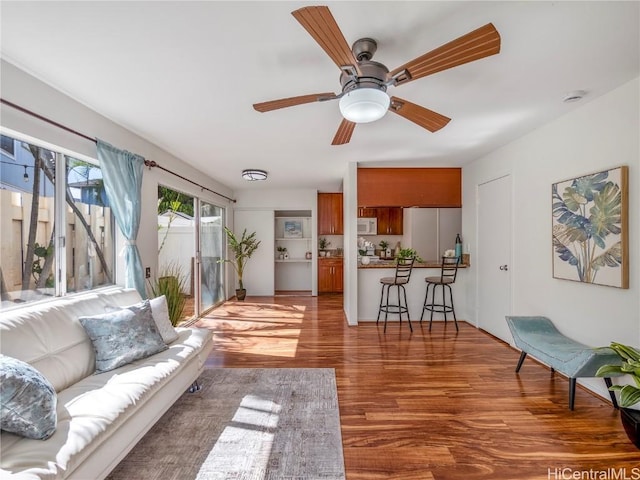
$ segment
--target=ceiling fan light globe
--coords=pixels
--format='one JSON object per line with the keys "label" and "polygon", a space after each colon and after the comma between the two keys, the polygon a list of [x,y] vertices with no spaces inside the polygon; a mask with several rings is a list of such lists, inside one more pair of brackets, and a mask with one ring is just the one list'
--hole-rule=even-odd
{"label": "ceiling fan light globe", "polygon": [[385,91],[374,88],[359,88],[350,91],[340,98],[339,105],[340,111],[343,117],[347,120],[356,123],[369,123],[378,120],[384,116],[388,110],[390,103],[390,97]]}

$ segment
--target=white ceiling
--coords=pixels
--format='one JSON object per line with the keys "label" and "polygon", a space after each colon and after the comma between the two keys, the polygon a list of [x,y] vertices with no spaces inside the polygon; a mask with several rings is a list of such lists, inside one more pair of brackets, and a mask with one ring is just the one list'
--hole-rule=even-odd
{"label": "white ceiling", "polygon": [[[340,90],[338,68],[289,13],[308,2],[114,2],[0,2],[2,57],[233,188],[316,188],[329,191],[339,189],[348,161],[370,165],[461,166],[640,75],[640,5],[639,1],[535,2],[494,1],[326,2],[349,43],[364,36],[378,40],[378,51],[374,58],[391,69],[491,21],[502,37],[502,53],[390,89],[391,93],[453,118],[440,132],[431,133],[392,113],[372,124],[358,125],[348,146],[330,146],[341,119],[336,101],[303,105],[265,113],[256,113],[251,104],[296,95]],[[270,172],[268,181],[249,184],[239,178],[242,168],[261,168]],[[568,104],[561,101],[567,92],[580,89],[589,93],[581,102]]]}

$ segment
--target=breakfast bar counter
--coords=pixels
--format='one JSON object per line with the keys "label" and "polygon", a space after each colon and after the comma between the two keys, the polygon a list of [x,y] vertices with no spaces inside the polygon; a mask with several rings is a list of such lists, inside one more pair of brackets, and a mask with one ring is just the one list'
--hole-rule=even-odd
{"label": "breakfast bar counter", "polygon": [[[358,263],[358,269],[372,269],[395,268],[396,263],[395,259],[388,260],[384,259],[374,260],[367,264]],[[440,269],[441,267],[441,262],[434,260],[432,261],[414,262],[413,268],[433,268]],[[465,263],[466,264],[461,264],[457,267],[460,269],[469,267],[469,265]]]}
{"label": "breakfast bar counter", "polygon": [[[375,260],[365,265],[358,262],[358,322],[365,322],[376,321],[380,302],[381,288],[380,278],[385,277],[393,277],[395,273],[395,260]],[[415,263],[409,283],[405,285],[410,317],[413,322],[419,321],[422,311],[426,290],[425,277],[439,276],[441,271],[441,263],[436,260]],[[463,321],[466,317],[466,285],[470,264],[459,265],[456,281],[452,286],[457,319]],[[387,333],[399,326],[391,324],[398,322],[398,315],[389,314]],[[436,313],[433,320],[443,320],[442,313]],[[391,288],[391,299],[395,300],[396,288]],[[409,330],[405,320],[401,328]],[[447,319],[454,320],[450,313]],[[429,312],[424,313],[428,321]]]}

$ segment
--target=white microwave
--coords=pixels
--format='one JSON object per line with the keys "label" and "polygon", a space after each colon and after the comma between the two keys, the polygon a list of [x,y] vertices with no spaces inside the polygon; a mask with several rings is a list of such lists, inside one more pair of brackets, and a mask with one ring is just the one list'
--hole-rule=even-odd
{"label": "white microwave", "polygon": [[377,218],[357,218],[357,231],[358,235],[377,235]]}

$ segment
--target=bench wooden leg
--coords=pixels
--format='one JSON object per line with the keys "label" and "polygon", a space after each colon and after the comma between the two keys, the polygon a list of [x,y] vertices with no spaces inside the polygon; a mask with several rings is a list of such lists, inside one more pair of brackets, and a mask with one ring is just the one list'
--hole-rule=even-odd
{"label": "bench wooden leg", "polygon": [[573,411],[574,409],[575,394],[576,384],[576,378],[570,378],[569,381],[569,409]]}
{"label": "bench wooden leg", "polygon": [[615,393],[615,392],[608,389],[612,386],[612,382],[610,377],[605,377],[604,380],[612,400],[612,403],[615,409],[619,409]]}
{"label": "bench wooden leg", "polygon": [[528,354],[524,351],[522,351],[516,368],[514,372],[518,373],[527,355]]}

